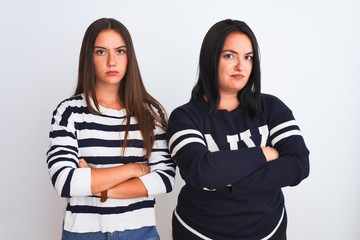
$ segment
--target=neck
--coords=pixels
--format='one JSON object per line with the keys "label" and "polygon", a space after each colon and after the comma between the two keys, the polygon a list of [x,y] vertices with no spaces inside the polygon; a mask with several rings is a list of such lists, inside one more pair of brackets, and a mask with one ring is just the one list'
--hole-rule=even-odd
{"label": "neck", "polygon": [[118,88],[111,88],[99,86],[97,85],[95,89],[96,93],[97,100],[98,104],[104,107],[112,109],[120,110],[122,107],[122,106],[118,93]]}
{"label": "neck", "polygon": [[238,106],[240,103],[237,97],[237,94],[221,94],[220,97],[220,101],[218,107],[219,110],[224,110],[231,111],[238,107]]}

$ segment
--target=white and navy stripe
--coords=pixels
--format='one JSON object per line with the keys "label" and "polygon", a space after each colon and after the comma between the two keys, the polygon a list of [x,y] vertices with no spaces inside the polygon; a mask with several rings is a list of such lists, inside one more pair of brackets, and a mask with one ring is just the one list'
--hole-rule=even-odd
{"label": "white and navy stripe", "polygon": [[125,110],[114,110],[100,107],[100,115],[91,114],[88,109],[83,95],[78,95],[61,102],[54,112],[51,123],[50,140],[50,147],[47,153],[47,162],[52,183],[59,195],[69,199],[64,224],[65,230],[76,232],[94,232],[99,231],[106,232],[121,231],[127,229],[137,229],[142,227],[155,225],[154,202],[154,195],[170,192],[174,184],[175,166],[169,153],[165,133],[161,128],[156,126],[154,130],[155,140],[152,152],[148,161],[152,172],[140,178],[147,189],[149,197],[133,199],[110,199],[104,203],[100,203],[99,198],[91,195],[91,179],[90,168],[78,168],[78,158],[84,158],[93,168],[102,168],[116,166],[129,163],[146,161],[144,154],[141,132],[134,117],[130,118],[130,126],[126,148],[123,153],[122,148],[126,126],[125,118],[126,114]]}
{"label": "white and navy stripe", "polygon": [[188,144],[193,143],[198,143],[203,144],[205,147],[206,145],[205,141],[201,132],[193,129],[187,129],[175,133],[169,140],[169,147],[171,151],[171,156],[173,157],[178,151],[179,150]]}
{"label": "white and navy stripe", "polygon": [[296,122],[296,120],[291,120],[280,124],[270,130],[270,136],[272,139],[271,143],[273,147],[274,146],[280,141],[284,139],[289,137],[298,135],[301,136],[301,132]]}

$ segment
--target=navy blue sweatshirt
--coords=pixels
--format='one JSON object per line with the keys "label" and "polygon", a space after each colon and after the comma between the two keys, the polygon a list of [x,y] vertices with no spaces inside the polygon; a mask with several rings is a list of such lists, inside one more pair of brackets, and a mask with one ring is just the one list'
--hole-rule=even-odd
{"label": "navy blue sweatshirt", "polygon": [[[231,111],[219,110],[208,114],[207,104],[203,98],[199,98],[175,109],[169,119],[168,137],[170,150],[185,183],[179,194],[176,214],[180,220],[188,229],[210,239],[237,239],[258,240],[271,235],[276,229],[284,213],[284,199],[281,187],[298,185],[309,173],[309,152],[296,122],[291,111],[284,103],[274,96],[262,94],[261,99],[261,111],[257,117],[251,118],[245,108],[240,106]],[[260,146],[271,146],[276,148],[280,154],[279,158],[268,163],[262,151]]]}

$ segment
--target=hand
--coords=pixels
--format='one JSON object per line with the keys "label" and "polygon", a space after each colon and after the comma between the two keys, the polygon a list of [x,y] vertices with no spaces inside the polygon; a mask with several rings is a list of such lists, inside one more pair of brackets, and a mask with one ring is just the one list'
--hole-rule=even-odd
{"label": "hand", "polygon": [[79,160],[79,168],[88,168],[89,167],[86,161],[84,161],[86,160],[82,158],[80,159]]}
{"label": "hand", "polygon": [[279,157],[279,153],[275,148],[271,147],[261,147],[262,150],[264,155],[265,155],[267,162],[275,160]]}

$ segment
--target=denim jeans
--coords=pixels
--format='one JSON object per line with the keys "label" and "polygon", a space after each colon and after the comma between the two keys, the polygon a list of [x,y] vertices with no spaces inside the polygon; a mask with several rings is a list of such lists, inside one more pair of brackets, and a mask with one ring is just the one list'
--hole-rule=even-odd
{"label": "denim jeans", "polygon": [[117,231],[110,233],[95,232],[91,233],[74,233],[64,230],[63,231],[61,240],[160,240],[160,238],[156,229],[157,228],[153,226],[151,227],[141,227],[143,228],[133,230]]}

